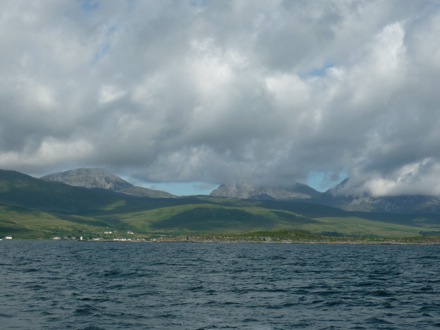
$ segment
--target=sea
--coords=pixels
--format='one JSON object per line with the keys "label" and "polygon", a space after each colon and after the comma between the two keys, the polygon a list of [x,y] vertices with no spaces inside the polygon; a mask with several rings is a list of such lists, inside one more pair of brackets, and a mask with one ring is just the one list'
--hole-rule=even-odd
{"label": "sea", "polygon": [[377,245],[238,243],[140,243],[60,241],[26,241],[2,240],[0,246],[0,329],[329,329],[440,329],[440,245]]}

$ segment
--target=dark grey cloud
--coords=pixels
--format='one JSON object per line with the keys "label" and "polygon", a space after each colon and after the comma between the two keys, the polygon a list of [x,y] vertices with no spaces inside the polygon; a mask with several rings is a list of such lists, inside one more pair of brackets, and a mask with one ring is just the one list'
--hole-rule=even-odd
{"label": "dark grey cloud", "polygon": [[351,177],[351,188],[379,195],[403,193],[423,193],[440,194],[439,103],[438,82],[440,75],[440,6],[438,1],[262,1],[70,1],[46,0],[34,2],[12,0],[1,2],[0,33],[0,168],[12,168],[36,175],[78,166],[103,166],[144,181],[221,183],[240,179],[277,184],[319,176],[327,182],[340,179],[342,173]]}

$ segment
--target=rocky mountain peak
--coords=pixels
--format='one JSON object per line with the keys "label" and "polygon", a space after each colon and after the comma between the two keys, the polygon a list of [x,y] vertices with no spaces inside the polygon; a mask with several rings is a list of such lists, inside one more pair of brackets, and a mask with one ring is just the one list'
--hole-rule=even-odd
{"label": "rocky mountain peak", "polygon": [[41,178],[43,180],[60,182],[68,185],[89,188],[105,189],[134,196],[155,197],[165,198],[169,197],[173,197],[173,195],[166,192],[139,187],[135,186],[119,177],[104,169],[96,168],[81,168],[47,175]]}
{"label": "rocky mountain peak", "polygon": [[307,199],[319,196],[321,193],[306,185],[299,183],[295,183],[292,185],[287,187],[267,186],[255,186],[242,180],[241,180],[231,185],[222,184],[219,188],[215,189],[210,195],[216,197],[238,198],[245,199],[274,199],[278,200],[301,199]]}
{"label": "rocky mountain peak", "polygon": [[107,189],[115,191],[120,191],[134,186],[132,184],[113,174],[106,170],[97,168],[79,168],[81,169],[70,170],[52,174],[42,177],[43,180],[61,182],[69,185],[90,188],[96,188]]}

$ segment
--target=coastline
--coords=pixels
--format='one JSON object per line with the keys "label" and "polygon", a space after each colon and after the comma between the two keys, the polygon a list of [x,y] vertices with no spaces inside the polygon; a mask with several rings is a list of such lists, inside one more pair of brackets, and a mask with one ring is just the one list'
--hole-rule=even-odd
{"label": "coastline", "polygon": [[247,239],[237,240],[211,239],[188,239],[180,237],[170,237],[162,239],[133,239],[129,240],[111,239],[93,239],[73,240],[69,239],[65,240],[43,239],[24,239],[0,240],[5,242],[24,241],[46,241],[69,242],[100,243],[136,243],[159,244],[169,243],[204,244],[287,244],[310,245],[382,245],[440,245],[440,237],[435,239],[412,240],[404,239],[390,239],[372,240],[364,239],[328,240],[271,240],[267,241],[257,240],[245,240]]}

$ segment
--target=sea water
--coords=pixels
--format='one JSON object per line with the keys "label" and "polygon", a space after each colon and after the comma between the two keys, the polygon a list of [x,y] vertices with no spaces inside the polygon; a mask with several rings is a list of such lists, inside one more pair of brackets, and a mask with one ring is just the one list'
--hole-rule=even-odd
{"label": "sea water", "polygon": [[52,241],[0,241],[0,329],[333,329],[427,329],[440,328],[440,246],[406,245],[326,245],[274,244],[126,243]]}

